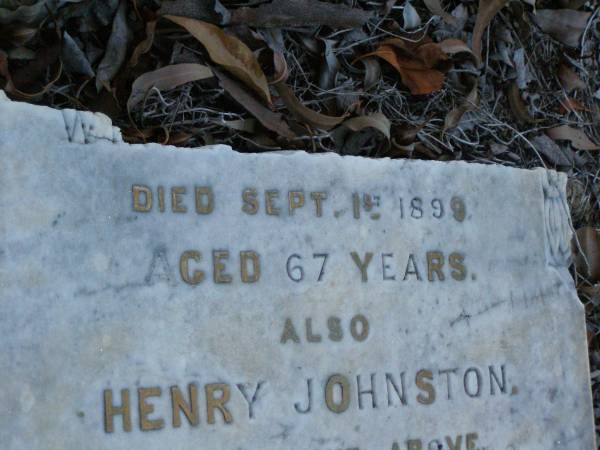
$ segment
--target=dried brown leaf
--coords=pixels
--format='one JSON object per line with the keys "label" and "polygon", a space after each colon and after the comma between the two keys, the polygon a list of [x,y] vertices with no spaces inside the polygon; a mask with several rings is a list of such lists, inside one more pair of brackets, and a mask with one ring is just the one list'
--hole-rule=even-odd
{"label": "dried brown leaf", "polygon": [[406,30],[413,30],[420,27],[422,23],[421,18],[418,13],[416,9],[414,8],[410,2],[410,0],[406,0],[403,10],[403,28]]}
{"label": "dried brown leaf", "polygon": [[242,24],[264,28],[294,27],[309,26],[329,26],[333,28],[357,28],[362,26],[373,16],[370,12],[357,8],[315,0],[276,0],[256,7],[245,7],[234,10],[232,14],[231,23],[236,24]]}
{"label": "dried brown leaf", "polygon": [[140,56],[148,52],[151,48],[154,41],[155,32],[157,23],[157,20],[151,20],[146,23],[146,38],[136,46],[130,59],[129,64],[132,67],[134,67],[138,64]]}
{"label": "dried brown leaf", "polygon": [[590,12],[575,11],[570,9],[559,9],[551,10],[547,9],[545,10],[539,10],[534,16],[534,20],[539,27],[546,33],[550,35],[564,44],[571,47],[578,47],[583,32],[592,13]]}
{"label": "dried brown leaf", "polygon": [[444,73],[434,68],[439,64],[447,60],[447,57],[438,44],[427,42],[423,44],[416,44],[407,42],[401,39],[392,39],[383,42],[376,51],[363,56],[363,57],[376,56],[386,61],[396,69],[400,74],[403,82],[409,89],[413,95],[425,95],[439,90],[442,88],[445,77]]}
{"label": "dried brown leaf", "polygon": [[103,86],[110,91],[110,82],[118,72],[126,58],[128,44],[131,34],[127,22],[127,6],[128,2],[125,0],[121,0],[118,10],[113,21],[111,34],[107,44],[104,56],[98,67],[96,77],[96,87],[99,92]]}
{"label": "dried brown leaf", "polygon": [[480,0],[476,22],[473,30],[472,47],[477,63],[480,65],[482,60],[482,46],[483,34],[497,13],[507,4],[509,0]]}
{"label": "dried brown leaf", "polygon": [[38,29],[24,26],[19,24],[15,24],[11,25],[0,27],[0,41],[8,41],[11,45],[19,47],[24,45],[35,37],[38,33]]}
{"label": "dried brown leaf", "polygon": [[423,0],[426,6],[432,14],[440,16],[447,23],[451,25],[457,25],[457,20],[452,15],[445,11],[441,4],[440,0]]}
{"label": "dried brown leaf", "polygon": [[600,281],[600,234],[595,228],[589,227],[582,227],[576,231],[576,236],[577,240],[574,244],[575,254],[575,263],[577,270],[585,276],[590,282],[594,283]]}
{"label": "dried brown leaf", "polygon": [[558,75],[562,85],[565,90],[569,93],[575,90],[579,89],[584,90],[587,86],[585,82],[577,75],[577,73],[570,68],[566,64],[561,64],[558,71]]}
{"label": "dried brown leaf", "polygon": [[393,131],[392,143],[395,147],[399,147],[406,148],[414,144],[417,140],[418,132],[422,130],[426,123],[417,126],[406,123],[403,124],[395,125]]}
{"label": "dried brown leaf", "polygon": [[477,108],[479,104],[479,97],[478,84],[479,83],[475,82],[473,87],[467,96],[461,104],[456,108],[450,111],[447,115],[445,119],[444,127],[444,131],[455,128],[460,122],[464,114]]}
{"label": "dried brown leaf", "polygon": [[[13,77],[8,66],[8,56],[4,51],[0,49],[0,75],[6,79],[6,83],[3,89],[10,94],[14,95],[14,96],[29,100],[39,100],[48,90],[48,89],[54,85],[62,75],[63,65],[61,60],[59,66],[59,67],[54,78],[38,92],[32,93],[23,92],[15,85]],[[34,61],[38,65],[43,62],[43,59],[39,58]]]}
{"label": "dried brown leaf", "polygon": [[260,95],[266,102],[271,103],[271,98],[266,77],[251,50],[240,40],[223,32],[219,27],[202,21],[176,16],[164,16],[168,19],[182,26],[196,38],[205,47],[213,61],[238,78]]}
{"label": "dried brown leaf", "polygon": [[171,1],[164,0],[159,13],[164,16],[168,15],[177,16],[183,16],[188,18],[200,20],[211,23],[224,25],[230,22],[231,15],[228,9],[224,7],[219,0],[169,0]]}
{"label": "dried brown leaf", "polygon": [[199,64],[186,63],[182,64],[170,65],[154,71],[143,74],[135,80],[132,86],[131,94],[127,102],[127,108],[129,112],[141,101],[142,101],[150,89],[155,88],[162,90],[172,89],[183,84],[193,81],[210,78],[214,76],[213,72],[209,67]]}
{"label": "dried brown leaf", "polygon": [[566,113],[576,111],[589,111],[580,101],[571,97],[567,97],[563,99],[560,99],[561,109],[563,113]]}
{"label": "dried brown leaf", "polygon": [[558,166],[571,167],[575,164],[575,156],[571,149],[564,149],[559,146],[551,138],[544,134],[542,134],[531,138],[531,141],[538,151],[552,163]]}
{"label": "dried brown leaf", "polygon": [[221,85],[232,97],[250,113],[266,128],[277,133],[279,135],[291,139],[297,137],[294,133],[283,119],[281,115],[273,112],[260,102],[243,87],[244,86],[228,76],[222,71],[212,69],[218,78]]}
{"label": "dried brown leaf", "polygon": [[302,104],[298,98],[294,94],[291,88],[283,82],[279,82],[274,85],[279,95],[285,104],[288,110],[300,121],[318,129],[329,130],[340,124],[345,118],[345,116],[337,117],[322,114],[312,110]]}
{"label": "dried brown leaf", "polygon": [[341,125],[355,132],[369,128],[373,128],[381,133],[389,140],[390,136],[391,123],[385,115],[381,113],[376,113],[369,115],[356,117],[346,120]]}
{"label": "dried brown leaf", "polygon": [[47,1],[43,0],[39,0],[35,1],[21,1],[15,2],[15,8],[6,8],[2,1],[0,4],[0,24],[11,24],[19,22],[31,25],[36,25],[43,20],[48,17]]}
{"label": "dried brown leaf", "polygon": [[459,39],[447,39],[442,41],[437,44],[442,51],[446,54],[452,55],[460,53],[468,53],[475,56],[471,48],[463,41]]}
{"label": "dried brown leaf", "polygon": [[246,119],[230,120],[223,121],[220,123],[228,128],[235,130],[253,134],[256,132],[257,124],[257,120],[250,118]]}
{"label": "dried brown leaf", "polygon": [[565,140],[571,142],[573,147],[579,150],[596,150],[600,149],[600,146],[590,140],[583,130],[571,127],[567,125],[562,125],[546,130],[546,134],[554,140]]}
{"label": "dried brown leaf", "polygon": [[83,51],[79,47],[73,38],[69,35],[67,31],[64,31],[63,36],[61,54],[61,56],[66,72],[84,75],[93,78],[95,74],[87,57]]}
{"label": "dried brown leaf", "polygon": [[536,121],[530,114],[525,103],[522,98],[520,90],[516,81],[514,81],[510,86],[507,94],[511,110],[517,121],[523,124],[529,124],[536,123]]}
{"label": "dried brown leaf", "polygon": [[364,81],[363,80],[364,89],[367,91],[374,87],[381,79],[381,66],[378,59],[371,57],[361,59],[361,61],[364,66],[365,70]]}

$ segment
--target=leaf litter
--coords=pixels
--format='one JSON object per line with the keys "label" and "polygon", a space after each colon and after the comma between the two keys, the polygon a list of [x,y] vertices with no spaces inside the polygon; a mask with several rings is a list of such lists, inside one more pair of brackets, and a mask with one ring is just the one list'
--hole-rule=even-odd
{"label": "leaf litter", "polygon": [[[100,111],[110,116],[129,142],[158,142],[190,147],[222,142],[242,151],[256,152],[286,149],[380,157],[468,161],[525,168],[540,167],[554,168],[568,174],[568,198],[578,239],[573,242],[578,256],[572,272],[587,313],[591,364],[600,371],[600,237],[600,8],[596,2],[587,0],[177,0],[30,0],[23,2],[0,0],[0,85],[10,97],[57,107]],[[594,380],[596,411],[600,416],[600,377]]]}

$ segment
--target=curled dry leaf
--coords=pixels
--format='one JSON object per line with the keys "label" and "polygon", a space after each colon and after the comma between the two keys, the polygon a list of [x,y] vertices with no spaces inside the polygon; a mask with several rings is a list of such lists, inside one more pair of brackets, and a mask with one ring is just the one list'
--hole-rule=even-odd
{"label": "curled dry leaf", "polygon": [[134,81],[131,93],[127,103],[127,108],[129,112],[141,101],[144,99],[150,89],[155,88],[162,90],[172,89],[183,84],[193,81],[210,78],[214,76],[213,72],[209,67],[199,64],[186,63],[188,64],[182,64],[170,65],[154,71],[143,74]]}
{"label": "curled dry leaf", "polygon": [[13,25],[4,26],[0,28],[0,42],[8,41],[13,46],[19,47],[24,45],[35,37],[38,33],[38,29],[24,26],[22,25],[17,24]]}
{"label": "curled dry leaf", "polygon": [[228,76],[223,72],[219,70],[213,69],[213,71],[219,80],[221,86],[242,106],[251,114],[266,128],[285,138],[292,139],[296,137],[294,133],[283,119],[281,115],[270,110],[260,102],[252,95],[242,85],[232,78]]}
{"label": "curled dry leaf", "polygon": [[416,141],[419,133],[425,125],[425,123],[418,125],[413,125],[406,123],[403,124],[395,125],[393,129],[392,144],[396,147],[400,147],[405,149],[413,145]]}
{"label": "curled dry leaf", "polygon": [[459,106],[448,113],[445,119],[444,127],[444,131],[446,131],[455,128],[460,122],[463,116],[468,112],[474,110],[478,107],[479,103],[479,97],[478,84],[476,80],[473,87],[467,96],[464,100]]}
{"label": "curled dry leaf", "polygon": [[183,16],[188,18],[200,20],[211,23],[224,25],[230,22],[231,15],[228,9],[224,7],[219,0],[167,0],[162,2],[161,10],[158,12],[162,15]]}
{"label": "curled dry leaf", "polygon": [[484,32],[498,12],[507,4],[509,0],[480,0],[476,22],[473,30],[472,43],[472,48],[478,65],[481,65],[482,59],[482,43]]}
{"label": "curled dry leaf", "polygon": [[568,167],[572,167],[575,163],[575,156],[571,149],[564,149],[557,145],[551,138],[544,134],[542,134],[531,138],[531,141],[538,151],[549,161],[557,166]]}
{"label": "curled dry leaf", "polygon": [[90,63],[84,53],[79,47],[73,38],[65,31],[63,34],[61,57],[64,65],[67,72],[79,74],[87,76],[91,78],[95,75]]}
{"label": "curled dry leaf", "polygon": [[508,97],[509,104],[515,118],[522,124],[532,124],[537,122],[530,114],[526,105],[521,96],[520,90],[516,81],[515,81],[510,84],[507,95]]}
{"label": "curled dry leaf", "polygon": [[583,33],[591,16],[591,12],[576,11],[569,9],[561,9],[551,10],[547,9],[545,10],[539,10],[534,16],[534,20],[539,27],[546,33],[550,35],[564,44],[571,47],[578,47]]}
{"label": "curled dry leaf", "polygon": [[250,119],[226,120],[222,121],[218,123],[231,129],[248,133],[256,133],[257,123],[256,119],[248,118]]}
{"label": "curled dry leaf", "polygon": [[16,2],[15,8],[0,7],[0,24],[9,24],[19,22],[31,25],[33,24],[37,24],[48,17],[47,0],[37,0],[39,1]]}
{"label": "curled dry leaf", "polygon": [[577,270],[587,278],[590,282],[595,283],[600,281],[600,235],[597,230],[591,227],[584,227],[576,230],[576,240],[573,245],[575,252],[575,263]]}
{"label": "curled dry leaf", "polygon": [[146,38],[136,46],[130,59],[129,64],[132,67],[134,67],[138,64],[140,56],[148,52],[151,48],[154,41],[155,32],[156,30],[157,20],[153,20],[146,23]]}
{"label": "curled dry leaf", "polygon": [[[43,96],[58,80],[62,76],[63,64],[61,60],[55,77],[41,90],[35,93],[29,93],[21,91],[15,84],[13,81],[13,77],[8,66],[8,56],[4,51],[0,49],[0,75],[6,79],[6,83],[3,89],[7,92],[18,97],[29,100],[37,100]],[[39,65],[44,63],[43,58],[39,58],[34,61]]]}
{"label": "curled dry leaf", "polygon": [[300,121],[318,129],[329,130],[340,124],[345,118],[345,116],[337,117],[322,114],[312,110],[302,104],[294,94],[291,88],[283,82],[279,82],[274,85],[279,95],[285,104],[288,110]]}
{"label": "curled dry leaf", "polygon": [[517,75],[516,81],[519,88],[523,90],[527,89],[529,83],[535,79],[531,71],[529,66],[528,59],[523,48],[518,48],[520,49],[515,50],[512,58],[514,67]]}
{"label": "curled dry leaf", "polygon": [[426,6],[432,14],[439,16],[447,23],[451,25],[455,26],[459,23],[456,18],[444,10],[441,4],[440,0],[423,0]]}
{"label": "curled dry leaf", "polygon": [[289,74],[289,68],[287,62],[283,53],[281,52],[273,52],[273,57],[274,73],[273,80],[269,83],[273,84],[279,82],[284,82],[288,80]]}
{"label": "curled dry leaf", "polygon": [[587,87],[586,83],[570,68],[566,64],[561,64],[558,71],[558,76],[564,89],[569,93],[573,91],[578,89],[583,90]]}
{"label": "curled dry leaf", "polygon": [[103,86],[110,91],[110,82],[118,72],[126,58],[128,44],[131,34],[127,22],[127,6],[128,2],[125,0],[121,0],[120,4],[114,19],[111,33],[104,56],[97,69],[96,82],[96,87],[99,92]]}
{"label": "curled dry leaf", "polygon": [[328,90],[334,87],[336,75],[338,74],[340,65],[334,50],[335,41],[327,39],[323,40],[324,48],[324,56],[320,71],[318,86],[323,90]]}
{"label": "curled dry leaf", "polygon": [[449,55],[453,55],[461,53],[467,53],[475,57],[475,55],[470,47],[463,41],[459,39],[447,39],[442,41],[437,44],[443,52]]}
{"label": "curled dry leaf", "polygon": [[183,27],[205,47],[213,61],[241,80],[259,94],[261,98],[271,104],[271,98],[266,77],[253,53],[245,44],[235,37],[226,34],[217,26],[197,20],[176,16],[164,16],[168,19]]}
{"label": "curled dry leaf", "polygon": [[264,3],[257,7],[245,7],[234,10],[232,14],[231,23],[266,28],[314,26],[328,26],[334,28],[357,28],[363,26],[373,15],[369,12],[358,8],[354,8],[341,4],[336,4],[315,0],[274,0],[269,3]]}
{"label": "curled dry leaf", "polygon": [[546,130],[546,134],[555,141],[560,140],[570,141],[573,147],[579,150],[596,150],[600,149],[600,146],[590,140],[583,130],[574,128],[567,125],[563,125]]}
{"label": "curled dry leaf", "polygon": [[415,9],[410,2],[410,0],[406,0],[403,10],[403,14],[404,28],[406,30],[412,30],[420,27],[422,22],[420,17],[418,13]]}
{"label": "curled dry leaf", "polygon": [[364,89],[367,91],[374,87],[379,81],[381,77],[381,66],[379,62],[376,58],[372,57],[362,58],[361,61],[364,66],[365,71],[364,80]]}
{"label": "curled dry leaf", "polygon": [[384,41],[376,51],[362,57],[376,56],[388,62],[400,73],[402,81],[409,89],[413,95],[424,95],[440,90],[445,79],[444,73],[437,67],[449,60],[440,45],[426,40],[416,43],[397,38]]}
{"label": "curled dry leaf", "polygon": [[564,113],[582,111],[589,111],[580,101],[571,97],[567,97],[560,100],[561,110]]}
{"label": "curled dry leaf", "polygon": [[389,140],[390,138],[391,123],[385,115],[381,113],[376,113],[366,116],[355,117],[347,120],[342,123],[343,126],[355,132],[370,128],[377,130]]}

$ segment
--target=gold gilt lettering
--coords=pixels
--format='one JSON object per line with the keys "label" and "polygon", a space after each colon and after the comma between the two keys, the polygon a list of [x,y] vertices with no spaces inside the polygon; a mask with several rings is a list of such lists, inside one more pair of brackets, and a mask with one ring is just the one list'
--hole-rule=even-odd
{"label": "gold gilt lettering", "polygon": [[162,391],[160,387],[154,387],[150,388],[138,388],[140,424],[140,429],[143,431],[149,431],[162,429],[164,426],[164,420],[159,418],[152,420],[148,416],[154,412],[154,405],[147,403],[147,399],[151,397],[159,397]]}
{"label": "gold gilt lettering", "polygon": [[[230,398],[230,389],[227,384],[219,383],[207,384],[205,387],[207,414],[207,422],[210,424],[215,424],[215,410],[219,410],[223,417],[224,422],[228,424],[233,422],[233,418],[231,414],[225,406]],[[219,397],[214,396],[217,391],[221,393]]]}
{"label": "gold gilt lettering", "polygon": [[407,443],[407,450],[422,450],[422,444],[421,440],[408,440]]}
{"label": "gold gilt lettering", "polygon": [[165,207],[164,188],[161,186],[159,186],[157,190],[158,194],[158,199],[159,211],[162,213],[166,212],[165,211]]}
{"label": "gold gilt lettering", "polygon": [[289,341],[296,343],[300,343],[300,338],[296,331],[292,321],[289,317],[285,321],[284,330],[281,337],[280,343],[285,344]]}
{"label": "gold gilt lettering", "polygon": [[171,190],[171,195],[172,211],[176,213],[187,213],[187,208],[183,205],[181,205],[181,196],[186,194],[186,187],[173,187]]}
{"label": "gold gilt lettering", "polygon": [[435,279],[434,275],[435,273],[440,281],[444,281],[445,277],[442,269],[444,264],[444,257],[442,252],[436,251],[431,251],[426,254],[428,270],[428,281],[434,281]]}
{"label": "gold gilt lettering", "polygon": [[133,207],[134,211],[141,212],[147,212],[151,211],[152,207],[152,191],[147,186],[141,185],[133,185],[132,188],[133,203]]}
{"label": "gold gilt lettering", "polygon": [[[241,276],[242,282],[247,283],[254,283],[258,281],[261,273],[259,256],[256,252],[252,251],[241,251],[240,254],[240,264]],[[253,268],[251,272],[248,271],[248,266],[249,262]]]}
{"label": "gold gilt lettering", "polygon": [[305,321],[306,335],[307,341],[313,343],[317,343],[322,341],[322,335],[313,333],[312,319],[308,317]]}
{"label": "gold gilt lettering", "polygon": [[449,449],[450,450],[461,450],[462,444],[462,435],[458,435],[454,441],[454,443],[451,437],[452,436],[446,436],[446,443]]}
{"label": "gold gilt lettering", "polygon": [[191,426],[197,426],[199,423],[198,394],[198,389],[195,384],[190,383],[188,387],[189,395],[189,402],[186,402],[183,397],[183,394],[178,386],[173,386],[170,388],[172,401],[172,418],[173,428],[180,428],[182,423],[181,418],[181,413],[182,411]]}
{"label": "gold gilt lettering", "polygon": [[415,383],[418,388],[426,393],[427,395],[420,393],[417,396],[417,401],[422,404],[427,405],[434,403],[436,397],[436,393],[433,385],[426,380],[433,381],[433,375],[431,371],[427,370],[419,370],[416,375],[416,379]]}
{"label": "gold gilt lettering", "polygon": [[369,334],[369,323],[366,317],[362,314],[358,314],[351,319],[350,328],[352,337],[359,342],[366,340]]}
{"label": "gold gilt lettering", "polygon": [[370,263],[373,257],[373,253],[368,251],[365,255],[364,261],[361,261],[360,256],[355,252],[350,252],[353,260],[359,269],[361,273],[361,278],[362,282],[368,282],[368,274],[367,270]]}
{"label": "gold gilt lettering", "polygon": [[303,191],[289,191],[288,195],[289,199],[289,216],[293,216],[296,209],[303,207],[305,203],[305,196]]}
{"label": "gold gilt lettering", "polygon": [[464,262],[465,257],[461,253],[454,252],[449,255],[449,266],[453,269],[451,273],[452,278],[458,281],[464,281],[467,275],[467,271]]}
{"label": "gold gilt lettering", "polygon": [[476,441],[478,438],[478,434],[476,433],[468,433],[466,436],[466,449],[469,450],[476,450],[476,445],[477,445]]}
{"label": "gold gilt lettering", "polygon": [[327,194],[324,192],[311,192],[311,197],[314,201],[315,202],[316,214],[317,217],[322,217],[322,202],[327,198]]}
{"label": "gold gilt lettering", "polygon": [[113,395],[112,390],[108,389],[103,392],[104,402],[104,419],[105,431],[108,433],[114,433],[114,416],[121,415],[122,417],[123,430],[126,432],[131,432],[132,426],[130,408],[130,394],[128,389],[121,389],[121,406],[113,406]]}
{"label": "gold gilt lettering", "polygon": [[243,203],[242,210],[245,214],[254,215],[258,212],[259,208],[257,197],[257,193],[256,189],[250,188],[244,190],[242,194]]}
{"label": "gold gilt lettering", "polygon": [[200,270],[194,270],[193,274],[190,274],[189,267],[189,261],[192,260],[198,263],[201,261],[201,252],[193,250],[189,250],[182,253],[180,260],[180,274],[183,281],[188,284],[193,285],[198,285],[204,280],[205,276],[204,272]]}
{"label": "gold gilt lettering", "polygon": [[279,190],[265,190],[265,194],[266,214],[271,215],[278,216],[280,213],[280,209],[273,204],[274,200],[279,197]]}
{"label": "gold gilt lettering", "polygon": [[207,186],[199,187],[197,186],[195,189],[195,197],[196,213],[206,215],[212,213],[214,209],[214,194],[212,188]]}
{"label": "gold gilt lettering", "polygon": [[225,273],[226,267],[223,261],[229,259],[229,251],[225,250],[214,250],[213,253],[213,278],[215,283],[220,284],[227,284],[232,282],[232,275]]}
{"label": "gold gilt lettering", "polygon": [[[350,404],[350,383],[347,377],[340,374],[334,374],[328,380],[325,389],[325,398],[328,409],[333,412],[339,414],[345,412],[348,408]],[[334,400],[334,388],[339,387],[340,395],[339,401]]]}

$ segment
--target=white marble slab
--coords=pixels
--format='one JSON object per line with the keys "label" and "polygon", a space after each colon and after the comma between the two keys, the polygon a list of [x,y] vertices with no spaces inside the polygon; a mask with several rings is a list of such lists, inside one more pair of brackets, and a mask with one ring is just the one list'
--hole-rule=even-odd
{"label": "white marble slab", "polygon": [[570,232],[564,175],[542,170],[529,171],[473,164],[366,159],[333,155],[283,154],[239,154],[224,146],[199,149],[127,145],[105,116],[12,102],[0,100],[0,432],[0,448],[8,450],[165,450],[504,450],[595,449],[583,309],[568,273]]}

